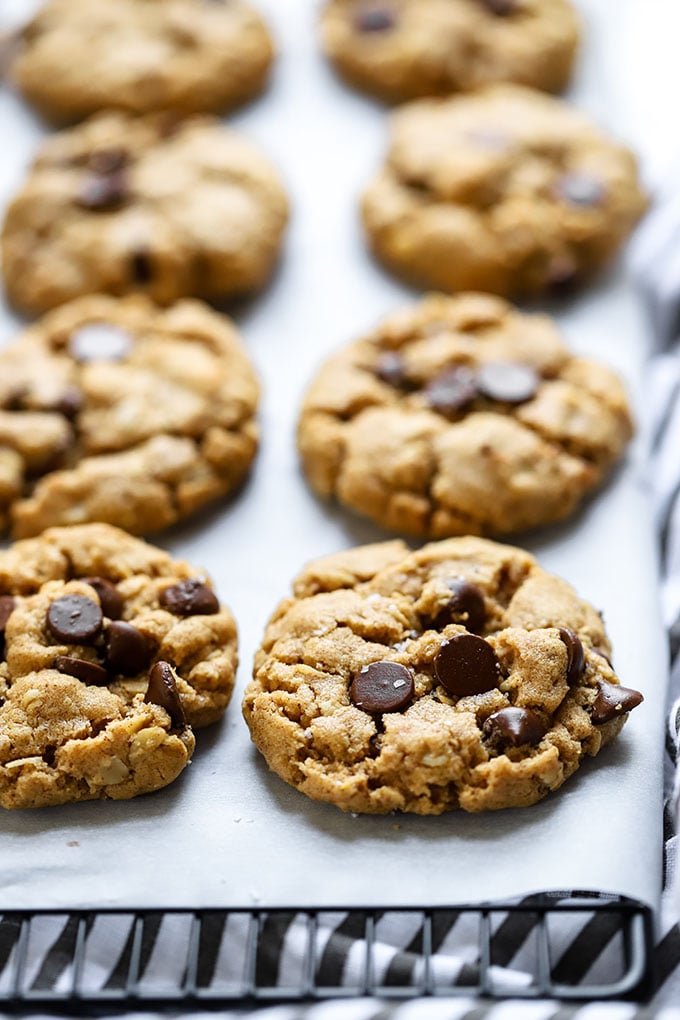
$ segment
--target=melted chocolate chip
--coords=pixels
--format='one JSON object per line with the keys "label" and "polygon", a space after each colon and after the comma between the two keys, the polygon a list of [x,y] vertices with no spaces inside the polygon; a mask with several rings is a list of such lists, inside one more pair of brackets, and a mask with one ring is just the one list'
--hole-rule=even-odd
{"label": "melted chocolate chip", "polygon": [[74,677],[86,684],[101,686],[108,684],[109,677],[105,669],[95,663],[85,660],[73,657],[59,655],[55,657],[52,667],[60,672]]}
{"label": "melted chocolate chip", "polygon": [[573,291],[579,281],[579,271],[578,266],[574,258],[566,254],[555,256],[549,260],[546,272],[546,285],[555,297],[566,296]]}
{"label": "melted chocolate chip", "polygon": [[496,16],[503,17],[508,16],[514,13],[516,9],[516,0],[481,0],[482,5],[492,14]]}
{"label": "melted chocolate chip", "polygon": [[111,146],[95,149],[89,156],[87,166],[95,174],[99,176],[106,176],[117,173],[127,166],[129,159],[129,155],[126,150],[119,146]]}
{"label": "melted chocolate chip", "polygon": [[129,198],[129,189],[126,175],[122,172],[103,174],[90,173],[85,176],[80,185],[75,200],[77,205],[90,211],[109,211],[120,207]]}
{"label": "melted chocolate chip", "polygon": [[546,729],[540,717],[531,709],[515,707],[508,707],[494,713],[486,719],[483,728],[484,735],[493,743],[501,747],[517,747],[528,744],[533,745],[538,744],[545,734]]}
{"label": "melted chocolate chip", "polygon": [[567,669],[566,680],[569,685],[575,684],[582,674],[585,666],[585,654],[583,646],[577,634],[572,630],[568,628],[559,628],[559,635],[566,647],[567,653]]}
{"label": "melted chocolate chip", "polygon": [[586,173],[571,173],[561,177],[557,183],[556,190],[557,196],[572,205],[591,207],[599,205],[605,198],[606,192],[603,182],[598,178]]}
{"label": "melted chocolate chip", "polygon": [[0,598],[0,634],[4,634],[7,623],[16,605],[16,601],[14,597],[10,595],[2,595]]}
{"label": "melted chocolate chip", "polygon": [[437,679],[448,692],[458,697],[479,694],[496,688],[499,680],[500,668],[494,651],[490,644],[480,637],[467,633],[456,635],[442,644],[435,659],[435,671]]}
{"label": "melted chocolate chip", "polygon": [[114,621],[109,624],[106,633],[106,661],[112,672],[125,676],[134,676],[146,669],[152,657],[152,648],[146,636],[131,624],[120,621]]}
{"label": "melted chocolate chip", "polygon": [[152,282],[154,274],[153,265],[150,254],[146,251],[139,250],[133,253],[131,257],[131,273],[133,281],[140,286],[146,286]]}
{"label": "melted chocolate chip", "polygon": [[392,352],[388,352],[381,355],[375,367],[375,375],[384,382],[396,388],[402,388],[406,382],[406,374],[404,361],[399,354]]}
{"label": "melted chocolate chip", "polygon": [[160,604],[174,614],[180,616],[211,615],[219,612],[219,601],[210,587],[197,579],[187,579],[163,590],[159,596]]}
{"label": "melted chocolate chip", "polygon": [[539,377],[535,370],[530,366],[518,363],[497,361],[484,364],[479,368],[477,376],[477,384],[481,393],[493,400],[516,404],[528,401],[535,395],[539,384]]}
{"label": "melted chocolate chip", "polygon": [[114,361],[123,360],[131,351],[133,343],[133,337],[126,331],[110,323],[102,322],[91,322],[83,325],[70,334],[68,345],[68,349],[71,356],[80,362],[99,361]]}
{"label": "melted chocolate chip", "polygon": [[359,10],[354,17],[354,25],[361,32],[369,33],[376,32],[376,33],[390,31],[396,26],[397,21],[395,12],[387,7],[376,7]]}
{"label": "melted chocolate chip", "polygon": [[446,582],[453,595],[434,618],[432,622],[436,630],[441,630],[450,623],[462,624],[471,632],[478,633],[483,630],[486,617],[484,598],[481,591],[474,585],[461,578],[455,578]]}
{"label": "melted chocolate chip", "polygon": [[428,403],[433,409],[445,415],[453,415],[461,411],[474,400],[478,393],[475,373],[470,369],[463,366],[459,366],[445,371],[430,382],[425,391],[425,396]]}
{"label": "melted chocolate chip", "polygon": [[76,644],[86,644],[92,642],[100,632],[103,620],[100,607],[93,600],[81,595],[67,595],[53,601],[48,608],[47,617],[47,624],[53,635],[65,643]]}
{"label": "melted chocolate chip", "polygon": [[633,689],[626,688],[616,684],[601,681],[597,683],[598,693],[592,706],[592,720],[595,725],[601,725],[619,717],[635,708],[644,700],[641,693]]}
{"label": "melted chocolate chip", "polygon": [[351,700],[356,706],[369,713],[381,713],[399,711],[405,708],[410,702],[414,693],[414,683],[411,671],[402,665],[391,661],[383,660],[364,667],[353,679],[350,690]]}
{"label": "melted chocolate chip", "polygon": [[103,578],[96,576],[82,578],[84,582],[94,588],[99,598],[102,610],[105,616],[112,620],[118,620],[122,615],[124,604],[124,599],[114,584]]}
{"label": "melted chocolate chip", "polygon": [[187,725],[186,716],[177,689],[172,669],[167,662],[160,661],[153,666],[149,674],[149,682],[144,701],[158,705],[164,709],[170,717],[173,729],[185,729]]}

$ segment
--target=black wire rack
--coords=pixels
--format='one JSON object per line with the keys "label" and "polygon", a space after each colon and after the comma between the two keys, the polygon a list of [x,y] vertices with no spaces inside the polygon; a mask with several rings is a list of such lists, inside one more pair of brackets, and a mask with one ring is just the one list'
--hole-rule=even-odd
{"label": "black wire rack", "polygon": [[[365,996],[398,999],[426,996],[460,996],[492,998],[554,998],[566,1000],[595,1000],[639,996],[648,984],[653,941],[651,913],[644,906],[627,900],[557,902],[549,897],[533,897],[525,902],[483,907],[337,909],[162,910],[106,909],[90,911],[6,911],[0,918],[0,1007],[14,1013],[47,1006],[77,1015],[93,1007],[210,1007]],[[569,914],[593,919],[580,930],[584,940],[594,921],[609,927],[620,942],[617,978],[604,984],[575,982],[560,966],[552,928],[559,917],[562,934]],[[377,965],[381,947],[377,931],[393,915],[418,932],[408,948],[409,967],[387,974]],[[353,970],[350,976],[325,969],[323,941],[319,936],[331,914],[340,914],[352,936]],[[150,950],[163,923],[182,928],[184,948],[173,961],[160,986],[149,964]],[[284,978],[272,964],[272,932],[288,930],[296,925],[297,973]],[[87,955],[96,925],[101,945],[113,929],[125,929],[124,949],[111,967],[93,966]],[[463,922],[468,934],[468,962],[451,970],[441,935]],[[496,935],[510,918],[522,946],[521,966],[514,970],[498,950]],[[37,974],[35,960],[40,933],[51,927],[60,934],[50,945]],[[232,941],[221,954],[228,973],[221,973],[215,949],[229,927]]]}

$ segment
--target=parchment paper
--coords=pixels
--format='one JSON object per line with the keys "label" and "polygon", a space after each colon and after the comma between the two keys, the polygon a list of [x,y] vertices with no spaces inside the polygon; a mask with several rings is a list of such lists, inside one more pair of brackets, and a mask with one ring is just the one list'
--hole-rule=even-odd
{"label": "parchment paper", "polygon": [[[250,744],[238,704],[265,621],[301,564],[317,555],[388,536],[346,514],[319,505],[299,475],[294,445],[295,416],[302,392],[324,356],[415,296],[374,266],[363,248],[355,198],[379,161],[385,142],[384,110],[341,86],[323,63],[314,41],[315,4],[308,0],[259,0],[278,36],[281,56],[270,93],[234,120],[271,153],[284,172],[295,210],[282,269],[267,292],[235,313],[263,379],[262,449],[249,485],[236,501],[158,539],[159,543],[209,569],[240,624],[242,664],[236,696],[222,725],[200,733],[194,763],[170,789],[129,802],[85,804],[0,816],[0,907],[336,905],[402,905],[471,903],[567,887],[625,894],[654,906],[660,885],[662,716],[667,644],[659,621],[652,526],[635,454],[596,499],[571,523],[521,539],[548,569],[564,575],[605,614],[622,683],[643,689],[647,701],[632,716],[617,743],[581,769],[562,790],[534,808],[477,816],[454,813],[441,817],[354,817],[306,799],[269,772]],[[554,309],[574,349],[612,362],[638,391],[647,340],[639,306],[621,271],[567,305]],[[587,17],[588,43],[572,98],[625,137],[626,110],[616,106],[617,85],[625,74],[611,17],[619,24],[627,4],[590,0],[581,5]],[[0,96],[0,127],[4,141],[0,172],[1,199],[12,194],[42,129],[6,89]],[[9,340],[17,323],[6,311],[0,322],[1,335]]]}

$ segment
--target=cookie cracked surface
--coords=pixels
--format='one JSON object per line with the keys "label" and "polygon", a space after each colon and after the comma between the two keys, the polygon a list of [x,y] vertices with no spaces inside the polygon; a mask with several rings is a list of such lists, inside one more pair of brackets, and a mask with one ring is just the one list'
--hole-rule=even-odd
{"label": "cookie cracked surface", "polygon": [[[594,755],[618,734],[630,710],[642,701],[640,693],[621,687],[609,661],[610,646],[600,615],[564,581],[544,571],[528,552],[467,536],[431,544],[412,554],[401,541],[357,548],[313,562],[294,580],[293,595],[278,606],[266,630],[242,707],[253,739],[273,771],[313,799],[330,802],[347,811],[376,813],[398,810],[431,815],[458,808],[472,812],[533,805],[574,773],[585,755]],[[405,674],[411,678],[412,694],[404,700]],[[375,700],[366,702],[366,684]]]}
{"label": "cookie cracked surface", "polygon": [[471,90],[492,82],[509,81],[549,91],[561,91],[569,80],[579,39],[579,24],[573,7],[565,0],[328,0],[322,11],[321,28],[325,51],[343,76],[355,86],[391,102]]}
{"label": "cookie cracked surface", "polygon": [[35,536],[48,526],[103,521],[136,533],[152,533],[181,520],[209,502],[234,490],[244,477],[256,453],[258,433],[255,417],[260,392],[256,376],[233,324],[201,303],[187,300],[164,310],[140,295],[119,299],[98,295],[79,299],[48,314],[0,353],[0,525],[19,537]]}
{"label": "cookie cracked surface", "polygon": [[411,308],[386,319],[373,333],[335,353],[323,366],[306,394],[298,427],[298,443],[308,481],[321,496],[337,500],[387,529],[435,538],[465,534],[505,534],[568,517],[622,455],[633,428],[624,388],[614,372],[598,362],[568,354],[552,321],[545,315],[525,315],[498,297],[473,293],[452,297],[432,295]]}
{"label": "cookie cracked surface", "polygon": [[3,654],[0,664],[0,805],[7,808],[38,807],[91,799],[125,799],[166,786],[187,766],[195,745],[192,729],[219,720],[230,699],[237,662],[237,629],[228,608],[220,606],[206,576],[187,563],[105,524],[50,529],[38,538],[21,541],[0,554],[0,636]]}
{"label": "cookie cracked surface", "polygon": [[421,100],[405,105],[391,116],[391,138],[384,166],[362,195],[363,223],[375,254],[392,271],[422,286],[451,291],[473,289],[509,296],[526,296],[559,292],[585,281],[610,262],[647,206],[632,154],[598,130],[587,117],[559,100],[520,86],[496,85],[471,95],[442,100]]}
{"label": "cookie cracked surface", "polygon": [[78,0],[48,0],[21,33],[19,50],[10,72],[23,94],[53,121],[77,121],[101,109],[114,107],[138,114],[166,108],[185,114],[228,109],[250,99],[264,88],[273,55],[273,43],[263,19],[250,4],[239,0],[224,2],[202,0],[96,0],[95,4]]}
{"label": "cookie cracked surface", "polygon": [[287,199],[276,171],[257,147],[212,117],[193,117],[183,122],[164,114],[137,118],[106,111],[69,130],[54,134],[45,140],[22,188],[9,205],[2,230],[3,268],[8,299],[24,312],[39,313],[81,295],[101,292],[120,295],[141,291],[164,305],[186,296],[220,299],[251,292],[263,286],[274,268],[288,216]]}

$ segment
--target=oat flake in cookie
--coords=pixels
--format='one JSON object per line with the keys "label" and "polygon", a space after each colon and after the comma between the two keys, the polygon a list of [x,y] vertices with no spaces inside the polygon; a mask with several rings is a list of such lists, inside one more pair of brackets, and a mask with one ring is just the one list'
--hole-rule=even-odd
{"label": "oat flake in cookie", "polygon": [[3,640],[0,667],[0,805],[7,808],[26,808],[97,799],[126,799],[170,784],[189,762],[195,743],[192,729],[219,720],[230,699],[237,662],[237,629],[229,610],[220,606],[208,578],[186,562],[173,561],[169,554],[106,524],[49,529],[38,538],[21,541],[0,553],[0,634]]}
{"label": "oat flake in cookie", "polygon": [[0,526],[20,538],[38,534],[48,526],[103,521],[136,533],[151,534],[189,516],[208,503],[233,491],[246,475],[257,449],[258,430],[255,418],[260,387],[233,323],[199,302],[186,300],[162,309],[140,296],[118,299],[99,295],[79,299],[48,314],[0,352]]}
{"label": "oat flake in cookie", "polygon": [[212,117],[194,117],[182,122],[168,113],[138,118],[107,112],[45,140],[22,188],[9,205],[2,232],[3,268],[8,299],[23,312],[38,313],[81,295],[100,292],[121,295],[141,291],[164,305],[185,296],[222,299],[255,291],[265,284],[277,260],[288,213],[287,199],[276,171],[256,146]]}
{"label": "oat flake in cookie", "polygon": [[564,783],[586,755],[594,755],[618,734],[630,711],[643,700],[639,692],[621,687],[609,662],[610,646],[599,614],[564,581],[545,572],[526,551],[467,536],[431,544],[412,554],[401,541],[362,547],[313,562],[294,580],[292,596],[281,603],[267,627],[243,705],[252,738],[273,771],[313,799],[330,802],[349,812],[385,813],[397,810],[431,815],[458,808],[471,812],[532,805]]}
{"label": "oat flake in cookie", "polygon": [[579,24],[574,10],[568,0],[327,0],[320,20],[324,49],[341,74],[353,85],[390,102],[470,90],[492,82],[510,81],[549,91],[561,91],[569,81],[579,38]]}
{"label": "oat flake in cookie", "polygon": [[362,211],[367,236],[376,255],[388,268],[418,285],[449,291],[476,289],[512,297],[562,293],[584,282],[612,260],[646,207],[633,154],[598,130],[585,115],[557,99],[520,86],[497,85],[474,94],[443,100],[421,100],[406,105],[392,115],[389,147],[384,166],[363,194]]}
{"label": "oat flake in cookie", "polygon": [[251,4],[240,0],[48,0],[20,35],[17,56],[9,72],[23,94],[49,118],[60,121],[78,120],[101,109],[114,107],[137,113],[168,109],[184,114],[206,111],[218,112],[248,100],[263,89],[273,57],[273,43],[264,21]]}
{"label": "oat flake in cookie", "polygon": [[616,373],[598,362],[570,355],[550,317],[524,314],[496,296],[470,293],[453,297],[434,295],[384,321],[371,335],[340,350],[324,364],[306,394],[298,426],[298,443],[308,481],[321,496],[334,499],[390,530],[434,538],[466,534],[507,534],[568,517],[621,456],[632,433],[632,423],[625,391]]}

